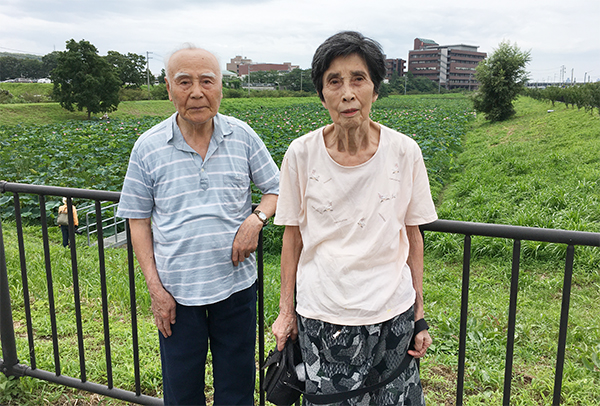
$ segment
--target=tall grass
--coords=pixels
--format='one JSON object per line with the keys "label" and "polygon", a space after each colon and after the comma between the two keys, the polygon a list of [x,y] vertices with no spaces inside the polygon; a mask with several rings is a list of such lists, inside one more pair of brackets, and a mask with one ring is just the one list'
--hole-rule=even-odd
{"label": "tall grass", "polygon": [[[446,219],[569,229],[600,232],[600,174],[599,170],[600,122],[596,116],[558,106],[549,114],[545,104],[524,97],[516,102],[517,116],[510,121],[491,125],[478,117],[465,137],[461,153],[452,148],[452,163],[443,175],[451,180],[439,189],[437,206],[440,218]],[[524,241],[520,275],[512,394],[511,403],[521,405],[546,405],[551,404],[564,267],[564,246]],[[470,290],[465,387],[465,405],[501,404],[502,400],[511,264],[511,242],[475,236]],[[428,232],[426,236],[425,281],[425,308],[435,342],[421,364],[421,373],[428,405],[454,405],[458,343],[462,269],[462,241],[460,237]],[[576,252],[562,399],[564,405],[600,405],[600,309],[600,258],[599,249],[576,248]],[[111,249],[108,255],[111,329],[115,335],[113,357],[117,362],[115,384],[132,389],[128,297],[125,252]],[[86,358],[90,364],[89,381],[104,382],[100,319],[96,252],[78,241],[82,298],[86,306]],[[51,232],[51,256],[59,297],[57,315],[59,319],[65,372],[77,377],[78,363],[74,350],[73,294],[70,282],[70,257],[60,245],[60,232],[55,228]],[[0,373],[0,403],[12,405],[65,404],[123,404],[26,378],[9,382]],[[47,302],[43,262],[39,248],[40,228],[27,227],[26,246],[30,283],[35,294],[34,330],[39,368],[51,368],[52,354],[49,346]],[[136,277],[140,329],[143,388],[146,394],[160,394],[160,371],[156,330],[153,325],[143,278],[138,270]],[[28,364],[21,284],[14,226],[3,222],[11,282],[11,297],[16,304],[15,323],[21,361]],[[277,315],[279,284],[279,256],[267,254],[265,275],[267,350],[274,344],[268,330]],[[374,112],[394,120],[393,108]]]}
{"label": "tall grass", "polygon": [[[461,167],[453,175],[448,187],[442,193],[437,213],[444,219],[600,232],[600,120],[582,111],[569,110],[558,104],[550,114],[545,104],[521,97],[516,104],[517,116],[510,121],[491,125],[479,117],[465,139],[464,150],[456,163]],[[511,405],[546,405],[552,402],[564,269],[565,245],[523,241],[522,248]],[[512,240],[477,237],[472,242],[473,259],[470,288],[465,389],[465,404],[502,404],[502,395],[510,284]],[[454,388],[447,382],[455,380],[462,273],[460,262],[462,254],[462,237],[438,233],[426,233],[425,307],[434,340],[430,353],[421,364],[429,405],[453,404]],[[600,248],[577,247],[575,260],[568,333],[562,405],[600,405],[600,313],[595,305],[600,299]]]}

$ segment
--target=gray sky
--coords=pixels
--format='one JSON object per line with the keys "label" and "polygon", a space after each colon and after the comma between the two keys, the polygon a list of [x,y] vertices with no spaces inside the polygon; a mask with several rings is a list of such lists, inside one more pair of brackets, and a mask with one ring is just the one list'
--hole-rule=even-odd
{"label": "gray sky", "polygon": [[532,58],[528,68],[532,80],[560,80],[562,65],[565,69],[565,79],[573,77],[581,83],[585,75],[593,81],[600,80],[600,0],[508,0],[493,2],[478,0],[429,1],[371,0],[356,1],[302,0],[184,0],[169,1],[147,0],[1,0],[0,5],[0,52],[22,52],[44,55],[55,50],[64,51],[66,41],[85,39],[97,47],[101,56],[112,50],[122,53],[132,52],[143,55],[151,51],[151,71],[157,75],[163,66],[163,57],[183,42],[190,42],[214,52],[219,58],[222,66],[236,55],[246,56],[256,62],[290,62],[304,69],[309,68],[314,51],[327,37],[341,30],[356,30],[380,42],[388,57],[406,59],[416,37],[431,39],[441,45],[466,44],[479,46],[479,51],[490,53],[504,40],[515,43],[523,50],[530,50]]}

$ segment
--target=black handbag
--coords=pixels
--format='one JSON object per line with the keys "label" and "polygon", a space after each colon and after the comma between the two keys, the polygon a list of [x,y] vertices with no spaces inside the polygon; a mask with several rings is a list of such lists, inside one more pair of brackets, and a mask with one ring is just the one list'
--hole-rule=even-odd
{"label": "black handbag", "polygon": [[302,359],[301,352],[298,340],[294,340],[288,339],[284,347],[283,351],[271,350],[262,368],[267,370],[263,384],[263,389],[266,393],[266,399],[270,402],[278,406],[289,406],[296,402],[302,393],[305,399],[314,404],[326,404],[338,402],[373,391],[386,385],[395,379],[407,368],[413,357],[408,354],[406,354],[402,362],[390,376],[377,384],[349,391],[330,394],[305,394],[305,383],[299,380],[296,371],[296,366],[302,363]]}
{"label": "black handbag", "polygon": [[282,351],[275,349],[271,350],[262,368],[267,370],[265,376],[262,389],[266,392],[266,399],[270,402],[278,406],[286,406],[291,405],[298,400],[305,387],[304,383],[298,379],[295,366],[302,363],[301,351],[298,340],[294,340],[288,339]]}

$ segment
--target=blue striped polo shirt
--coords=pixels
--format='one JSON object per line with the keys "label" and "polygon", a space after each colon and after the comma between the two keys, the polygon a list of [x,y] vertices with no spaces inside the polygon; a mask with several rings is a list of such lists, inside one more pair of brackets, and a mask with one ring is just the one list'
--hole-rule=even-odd
{"label": "blue striped polo shirt", "polygon": [[233,240],[240,225],[251,213],[251,181],[265,194],[279,194],[279,171],[263,142],[250,126],[235,118],[218,114],[214,118],[214,131],[204,160],[185,141],[176,123],[177,113],[140,135],[133,148],[119,203],[117,215],[123,218],[137,219],[152,218],[155,263],[163,285],[181,305],[196,306],[210,304],[223,300],[235,293],[251,286],[256,280],[255,255],[235,266],[231,260]]}

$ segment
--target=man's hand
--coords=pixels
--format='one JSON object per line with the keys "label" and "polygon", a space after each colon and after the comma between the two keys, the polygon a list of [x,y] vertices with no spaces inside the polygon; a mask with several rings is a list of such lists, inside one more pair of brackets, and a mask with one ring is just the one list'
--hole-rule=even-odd
{"label": "man's hand", "polygon": [[242,262],[246,259],[257,249],[258,243],[258,238],[263,225],[262,221],[254,214],[251,214],[242,224],[238,230],[234,239],[232,250],[232,256],[231,258],[234,266],[237,266],[239,262]]}
{"label": "man's hand", "polygon": [[280,312],[280,313],[272,327],[272,331],[276,339],[277,347],[279,351],[283,350],[285,344],[288,338],[296,339],[298,333],[297,318],[295,312],[287,313],[289,312]]}
{"label": "man's hand", "polygon": [[156,290],[156,292],[151,292],[151,307],[154,317],[156,326],[166,339],[171,335],[171,325],[176,323],[176,303],[171,294],[161,287],[162,288]]}
{"label": "man's hand", "polygon": [[415,340],[414,346],[414,350],[409,350],[408,353],[415,358],[420,358],[424,356],[427,350],[432,343],[432,339],[427,330],[423,330],[416,335]]}

